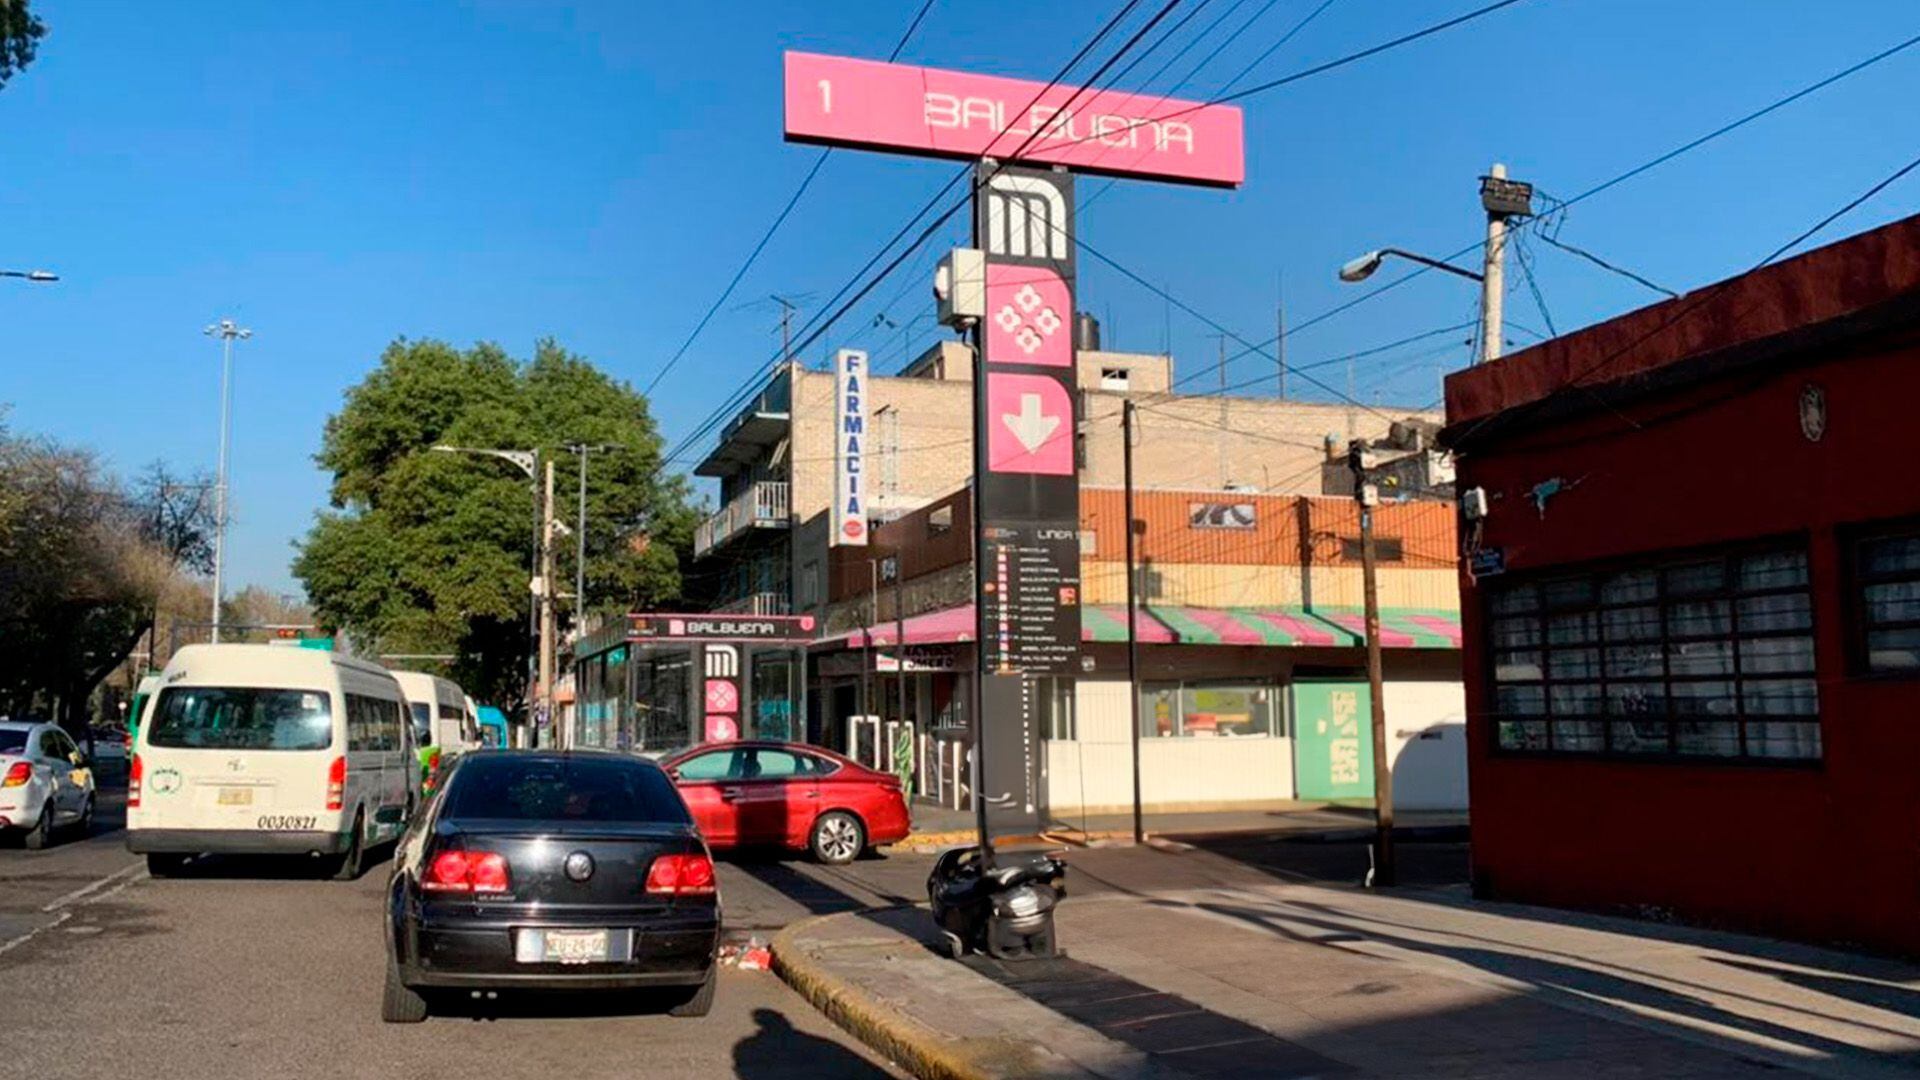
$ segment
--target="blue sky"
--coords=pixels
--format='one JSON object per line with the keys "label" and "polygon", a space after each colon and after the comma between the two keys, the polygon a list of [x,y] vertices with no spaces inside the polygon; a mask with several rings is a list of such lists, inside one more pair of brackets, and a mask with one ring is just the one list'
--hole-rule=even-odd
{"label": "blue sky", "polygon": [[[394,336],[496,341],[522,356],[545,334],[642,385],[677,346],[817,155],[780,141],[780,51],[790,47],[884,59],[919,0],[669,5],[638,0],[296,4],[34,0],[50,31],[38,62],[0,93],[0,267],[57,269],[57,286],[0,281],[0,395],[14,428],[93,446],[128,473],[153,460],[210,468],[217,444],[218,350],[200,328],[229,313],[256,331],[237,360],[231,581],[291,590],[290,549],[325,499],[326,478],[311,463],[326,418]],[[1253,342],[1270,337],[1278,276],[1295,322],[1357,295],[1332,270],[1357,252],[1386,243],[1444,255],[1479,233],[1476,178],[1495,159],[1548,192],[1568,196],[1919,31],[1911,4],[1865,0],[1530,0],[1468,26],[1246,101],[1249,181],[1234,193],[1122,182],[1086,210],[1079,227],[1087,242]],[[1905,162],[1920,142],[1918,47],[1573,209],[1561,237],[1682,290],[1737,272]],[[668,438],[685,433],[778,347],[771,304],[737,307],[776,292],[826,298],[952,174],[952,164],[840,151],[727,307],[654,396]],[[902,60],[1046,80],[1121,3],[938,0]],[[1289,359],[1299,365],[1469,319],[1474,299],[1468,283],[1432,274],[1292,338]],[[1470,9],[1473,2],[1339,0],[1241,85],[1281,76]],[[1169,339],[1184,374],[1212,363],[1214,331],[1106,268],[1086,266],[1081,303],[1106,321],[1109,347],[1157,351]],[[1562,332],[1657,298],[1638,286],[1536,243],[1538,284]],[[1136,67],[1126,86],[1167,91],[1264,1],[1210,0],[1178,38]],[[1466,347],[1432,355],[1427,342],[1358,364],[1361,400],[1425,406]],[[927,310],[925,259],[915,259],[807,354],[815,362],[887,311],[900,324]],[[1278,0],[1181,92],[1206,97],[1318,3]],[[1894,186],[1826,233],[1828,240],[1913,212],[1918,178]],[[1508,313],[1531,329],[1547,329],[1518,273]],[[1185,37],[1232,11],[1215,35],[1149,82]],[[883,371],[899,361],[899,332],[865,334]],[[1250,379],[1271,365],[1250,356],[1229,377]]]}

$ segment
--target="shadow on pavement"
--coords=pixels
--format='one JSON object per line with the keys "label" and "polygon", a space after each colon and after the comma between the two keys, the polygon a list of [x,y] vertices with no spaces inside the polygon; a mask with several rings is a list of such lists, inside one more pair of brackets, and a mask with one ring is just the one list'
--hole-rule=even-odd
{"label": "shadow on pavement", "polygon": [[735,1076],[748,1079],[792,1076],[796,1074],[856,1078],[870,1077],[883,1078],[889,1075],[853,1052],[831,1041],[798,1031],[780,1011],[762,1007],[752,1011],[757,1031],[736,1044],[733,1050]]}
{"label": "shadow on pavement", "polygon": [[[187,863],[177,873],[178,878],[200,880],[245,880],[294,881],[330,879],[333,871],[333,859],[308,855],[275,855],[203,855]],[[382,873],[393,855],[394,844],[388,843],[366,850],[360,880]]]}
{"label": "shadow on pavement", "polygon": [[[1525,996],[1548,1004],[1575,1003],[1609,1018],[1711,1046],[1753,1065],[1754,1045],[1708,1031],[1704,1024],[1742,1032],[1814,1055],[1865,1060],[1908,1068],[1920,1067],[1920,1052],[1871,1052],[1859,1046],[1723,1008],[1702,996],[1711,990],[1670,978],[1661,981],[1701,991],[1701,996],[1635,977],[1633,971],[1609,972],[1602,961],[1569,955],[1565,961],[1474,942],[1481,939],[1455,934],[1456,942],[1438,942],[1392,932],[1396,923],[1306,901],[1287,900],[1267,909],[1223,902],[1198,902],[1191,906],[1291,940],[1314,944],[1366,941],[1450,960],[1497,976],[1532,984]],[[1858,1019],[1837,1017],[1776,1002],[1764,1004],[1859,1027]],[[1831,993],[1823,982],[1816,988]]]}

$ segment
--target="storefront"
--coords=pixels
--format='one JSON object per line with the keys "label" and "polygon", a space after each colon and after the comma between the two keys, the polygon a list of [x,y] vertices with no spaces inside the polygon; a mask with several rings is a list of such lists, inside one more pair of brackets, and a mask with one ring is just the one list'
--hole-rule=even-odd
{"label": "storefront", "polygon": [[813,621],[806,617],[771,617],[635,614],[619,625],[584,638],[578,647],[575,671],[578,703],[568,745],[660,754],[704,742],[749,738],[792,740],[806,731],[807,715],[803,683],[806,648],[813,635]]}
{"label": "storefront", "polygon": [[1920,218],[1909,218],[1449,377],[1447,440],[1460,451],[1458,481],[1472,508],[1464,586],[1475,890],[1502,899],[1638,912],[1920,954],[1920,787],[1912,775],[1920,740],[1914,712],[1920,667],[1920,493],[1896,452],[1912,422],[1920,307]]}
{"label": "storefront", "polygon": [[[1210,609],[1152,605],[1141,613],[1141,768],[1144,805],[1158,811],[1253,808],[1295,800],[1370,800],[1373,787],[1370,711],[1358,612],[1341,609]],[[1042,741],[1041,786],[1048,811],[1059,820],[1129,809],[1132,804],[1132,705],[1126,671],[1124,608],[1095,604],[1082,609],[1082,672],[1076,679],[1040,679],[1032,697]],[[1387,693],[1398,803],[1411,809],[1465,809],[1464,718],[1458,663],[1459,629],[1452,611],[1394,611],[1385,619]],[[946,787],[932,773],[970,743],[972,608],[964,605],[905,619],[907,712],[923,743],[915,757],[921,791]],[[894,625],[884,624],[839,635],[815,645],[813,661],[835,746],[860,754],[869,747],[848,717],[878,715],[883,733],[899,718],[899,639]]]}

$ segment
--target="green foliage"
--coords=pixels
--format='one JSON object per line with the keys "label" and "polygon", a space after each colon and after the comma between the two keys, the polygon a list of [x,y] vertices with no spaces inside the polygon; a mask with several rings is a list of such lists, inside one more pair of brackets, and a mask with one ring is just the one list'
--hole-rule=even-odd
{"label": "green foliage", "polygon": [[29,11],[29,0],[0,0],[0,88],[4,86],[16,72],[26,67],[35,57],[39,39],[46,34],[45,24]]}
{"label": "green foliage", "polygon": [[[525,692],[534,524],[532,495],[524,474],[508,462],[480,456],[431,452],[434,445],[538,451],[556,465],[556,515],[570,527],[575,523],[578,458],[560,448],[574,442],[619,444],[621,450],[593,455],[589,464],[587,582],[593,608],[608,613],[669,604],[680,595],[682,566],[696,521],[682,479],[662,473],[661,444],[644,397],[551,342],[542,342],[529,362],[519,362],[487,343],[463,351],[440,342],[401,340],[387,347],[377,368],[347,393],[344,409],[328,421],[318,462],[332,473],[331,510],[320,514],[293,564],[322,623],[343,629],[365,653],[456,654],[452,675],[480,700],[518,706]],[[573,538],[558,539],[556,578],[570,592],[574,570]]]}

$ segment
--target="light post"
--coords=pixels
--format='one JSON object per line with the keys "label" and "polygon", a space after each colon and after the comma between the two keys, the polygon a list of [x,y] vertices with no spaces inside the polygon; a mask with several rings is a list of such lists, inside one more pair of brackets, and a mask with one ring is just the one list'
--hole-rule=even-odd
{"label": "light post", "polygon": [[[534,541],[530,572],[537,578],[542,572],[543,557],[551,545],[550,530],[545,526],[539,479],[539,454],[537,450],[463,447],[438,443],[430,448],[434,452],[462,454],[496,458],[511,463],[528,477],[532,491],[532,517]],[[543,605],[550,603],[550,583],[543,582],[538,590],[529,587],[535,599],[530,605],[529,626],[530,674],[544,657],[546,644],[541,635]]]}
{"label": "light post", "polygon": [[234,339],[250,339],[253,331],[238,326],[231,318],[224,318],[215,324],[207,326],[203,333],[222,339],[223,363],[222,367],[219,451],[217,466],[215,539],[211,623],[211,640],[216,645],[221,639],[224,559],[224,544],[228,521],[229,456],[231,405],[232,353]]}
{"label": "light post", "polygon": [[25,271],[0,269],[0,277],[9,278],[17,278],[35,282],[47,283],[59,281],[58,275],[52,272],[44,270],[37,270]]}
{"label": "light post", "polygon": [[1478,273],[1402,249],[1389,247],[1371,251],[1343,265],[1338,272],[1339,279],[1352,284],[1365,280],[1376,271],[1387,256],[1394,256],[1478,282],[1481,287],[1481,346],[1475,363],[1486,363],[1501,356],[1503,341],[1504,262],[1508,219],[1531,215],[1532,184],[1507,179],[1505,166],[1496,162],[1481,180],[1480,197],[1488,221],[1482,272]]}

